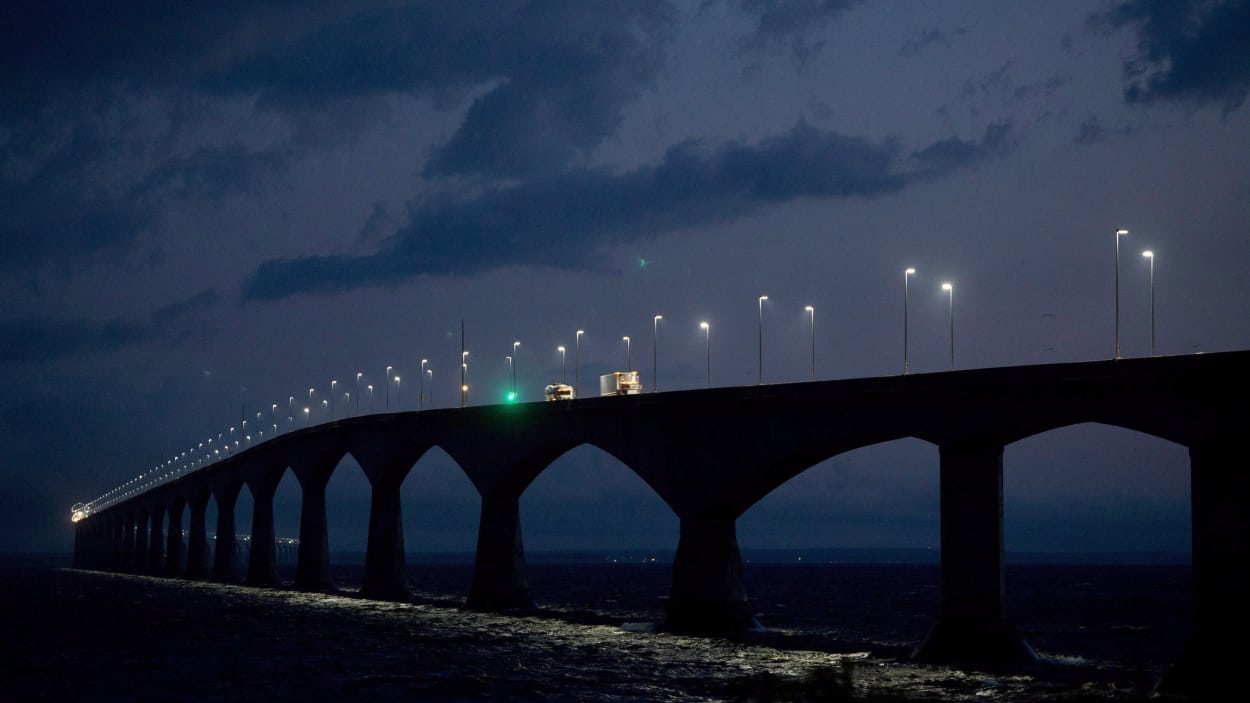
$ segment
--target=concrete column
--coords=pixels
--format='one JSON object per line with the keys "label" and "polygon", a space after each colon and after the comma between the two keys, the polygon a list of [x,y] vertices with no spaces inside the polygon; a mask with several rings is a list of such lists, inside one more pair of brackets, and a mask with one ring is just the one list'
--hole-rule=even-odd
{"label": "concrete column", "polygon": [[190,513],[186,571],[185,576],[189,579],[205,579],[209,574],[209,551],[206,527],[206,508],[211,493],[207,490],[200,490],[191,494],[188,503]]}
{"label": "concrete column", "polygon": [[273,501],[275,492],[285,467],[280,471],[264,475],[248,483],[252,493],[254,510],[253,515],[248,573],[246,582],[250,585],[263,586],[280,586],[276,565]]}
{"label": "concrete column", "polygon": [[135,555],[135,524],[136,520],[134,515],[128,513],[123,516],[122,555],[122,559],[119,570],[125,572],[133,571]]}
{"label": "concrete column", "polygon": [[168,577],[175,578],[183,574],[183,543],[182,516],[185,505],[184,497],[178,495],[168,504],[169,528],[166,544],[166,558],[165,573]]}
{"label": "concrete column", "polygon": [[299,541],[295,585],[297,589],[309,591],[332,591],[335,587],[330,571],[326,506],[326,490],[328,482],[338,464],[338,458],[328,456],[317,460],[291,467],[302,488]]}
{"label": "concrete column", "polygon": [[75,534],[72,565],[73,569],[81,569],[86,568],[88,559],[87,556],[87,543],[86,526],[80,521],[75,527]]}
{"label": "concrete column", "polygon": [[155,505],[152,510],[150,519],[151,521],[148,558],[146,572],[150,575],[157,576],[164,575],[164,525],[165,510],[163,505]]}
{"label": "concrete column", "polygon": [[495,493],[482,496],[482,502],[473,581],[467,604],[470,608],[485,610],[499,610],[534,607],[532,593],[525,574],[525,563],[519,517],[519,495]]}
{"label": "concrete column", "polygon": [[371,477],[372,489],[365,571],[362,585],[361,594],[368,598],[399,601],[408,599],[410,595],[407,582],[400,494],[400,481],[391,476],[380,476],[375,479],[367,470],[366,475]]}
{"label": "concrete column", "polygon": [[736,535],[736,521],[733,517],[701,515],[680,517],[680,535],[673,566],[673,578],[664,629],[675,632],[695,634],[714,634],[741,631],[759,626],[749,610],[743,576],[743,567]]}
{"label": "concrete column", "polygon": [[139,511],[135,517],[135,523],[133,557],[130,567],[132,573],[141,574],[145,572],[148,558],[148,514],[144,511]]}
{"label": "concrete column", "polygon": [[217,504],[217,523],[215,539],[212,577],[214,581],[233,583],[238,581],[238,569],[235,551],[236,534],[235,519],[235,507],[242,483],[232,483],[213,487],[213,494]]}
{"label": "concrete column", "polygon": [[1250,463],[1245,456],[1244,441],[1227,440],[1190,447],[1191,469],[1192,550],[1197,623],[1191,640],[1158,687],[1161,692],[1194,696],[1201,700],[1223,700],[1234,692],[1244,691],[1241,638],[1250,630],[1250,509]]}
{"label": "concrete column", "polygon": [[942,597],[939,621],[912,654],[914,660],[933,663],[965,662],[987,664],[1022,663],[1036,661],[1037,655],[1005,619],[1003,585],[1003,518],[1002,445],[979,446],[944,446],[940,448],[941,551]]}
{"label": "concrete column", "polygon": [[111,521],[113,530],[112,539],[112,551],[110,555],[109,570],[114,571],[121,571],[125,569],[126,536],[125,523],[125,518],[114,516]]}

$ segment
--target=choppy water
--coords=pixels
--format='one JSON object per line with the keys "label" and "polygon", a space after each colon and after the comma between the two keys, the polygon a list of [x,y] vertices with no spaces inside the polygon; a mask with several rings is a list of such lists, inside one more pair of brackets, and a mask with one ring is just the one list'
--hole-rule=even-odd
{"label": "choppy water", "polygon": [[1039,700],[1130,700],[1139,698],[1183,648],[1192,617],[1188,566],[1008,566],[1006,582],[1009,616],[1044,658],[1043,666],[993,673],[909,665],[904,657],[937,618],[939,573],[937,565],[747,564],[747,586],[764,631],[737,640],[685,637],[647,631],[663,614],[671,567],[661,563],[538,564],[526,568],[541,609],[530,613],[482,614],[459,609],[471,578],[471,565],[415,564],[409,567],[415,598],[407,605],[369,601],[352,596],[360,567],[335,567],[342,593],[329,595],[52,569],[0,570],[6,690],[25,700],[62,700],[89,692],[92,700],[280,701],[427,700],[643,701],[804,700],[794,689],[806,677],[836,677],[848,661],[856,697],[895,695],[894,700],[1026,701]]}

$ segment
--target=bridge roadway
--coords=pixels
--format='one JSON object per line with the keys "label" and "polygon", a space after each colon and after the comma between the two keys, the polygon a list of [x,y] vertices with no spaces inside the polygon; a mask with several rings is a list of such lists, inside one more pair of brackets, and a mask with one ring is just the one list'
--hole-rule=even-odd
{"label": "bridge roadway", "polygon": [[[716,634],[752,625],[735,528],[736,518],[776,487],[823,460],[860,447],[912,436],[936,444],[940,450],[941,610],[938,621],[913,655],[918,662],[1027,662],[1037,656],[1004,616],[1003,446],[1058,427],[1093,421],[1146,433],[1189,447],[1191,460],[1192,539],[1197,619],[1192,639],[1164,683],[1182,692],[1218,675],[1250,623],[1250,481],[1244,445],[1250,428],[1250,351],[987,369],[876,378],[712,389],[359,416],[291,432],[94,513],[76,526],[75,566],[230,581],[236,572],[233,549],[215,549],[210,573],[204,513],[210,496],[218,502],[217,536],[234,535],[234,505],[244,483],[254,496],[253,541],[245,581],[259,585],[277,585],[273,548],[273,494],[286,469],[294,473],[302,492],[296,588],[330,589],[325,500],[327,481],[346,453],[356,458],[372,487],[363,596],[381,599],[407,598],[400,498],[400,483],[425,452],[438,445],[460,465],[482,496],[475,571],[466,605],[483,610],[530,606],[518,502],[524,490],[554,460],[579,444],[593,444],[634,470],[671,508],[681,520],[665,624],[672,631]],[[190,508],[188,554],[180,554],[183,508]]]}

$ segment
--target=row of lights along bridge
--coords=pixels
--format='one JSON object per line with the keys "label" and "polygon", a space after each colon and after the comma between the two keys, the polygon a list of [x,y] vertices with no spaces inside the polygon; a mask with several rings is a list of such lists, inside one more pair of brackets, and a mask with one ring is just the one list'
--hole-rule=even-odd
{"label": "row of lights along bridge", "polygon": [[[197,444],[84,505],[75,515],[86,515],[186,473],[214,463],[265,439],[267,426],[270,437],[295,428],[298,420],[294,396],[288,396],[286,419],[279,421],[279,403],[271,404],[269,423],[264,423],[264,411],[256,413],[251,434],[248,430],[249,422],[245,411],[239,425]],[[361,415],[361,395],[368,392],[367,413],[375,413],[375,386],[361,383],[366,374],[358,371],[355,375],[355,392],[345,391],[339,396],[337,379],[330,381],[330,393],[319,402],[326,422],[335,420],[338,398],[342,398],[346,413]],[[904,304],[903,327],[903,375],[909,374],[909,297],[910,279],[918,270],[908,266],[903,272]],[[1116,254],[1115,279],[1115,358],[1120,359],[1119,289],[1120,238],[1129,234],[1128,230],[1120,229],[1115,232]],[[401,410],[401,376],[393,374],[395,367],[387,366],[383,375],[385,410],[391,412],[391,388],[395,390],[395,411]],[[940,287],[948,296],[949,324],[949,362],[951,371],[955,369],[954,284],[944,281]],[[510,402],[518,400],[517,376],[519,341],[513,341],[510,355],[504,355],[508,365],[509,389],[504,397]],[[428,390],[432,391],[434,371],[426,358],[420,359],[418,410],[424,410]],[[764,305],[769,296],[758,296],[758,384],[764,383]],[[1150,261],[1150,354],[1155,356],[1154,252],[1146,249],[1141,255]],[[658,331],[663,315],[653,315],[653,335],[652,392],[658,391]],[[470,353],[461,351],[460,407],[466,406],[469,391],[468,376]],[[811,380],[816,381],[815,308],[808,304],[804,309],[810,320]],[[575,331],[574,360],[575,368],[574,397],[580,392],[580,350],[584,329]],[[309,387],[307,405],[302,406],[303,426],[312,426],[314,409],[318,407],[316,389]],[[705,333],[707,387],[711,387],[710,323],[702,320],[698,326]],[[632,369],[631,336],[622,336],[626,370]],[[555,350],[561,355],[562,384],[567,384],[567,348],[560,344]]]}

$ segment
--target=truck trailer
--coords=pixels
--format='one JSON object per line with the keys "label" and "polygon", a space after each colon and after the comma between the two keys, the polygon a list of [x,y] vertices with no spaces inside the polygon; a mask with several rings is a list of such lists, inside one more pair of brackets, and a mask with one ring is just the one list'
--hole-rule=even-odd
{"label": "truck trailer", "polygon": [[618,372],[600,376],[601,396],[630,395],[640,393],[641,389],[637,371]]}

